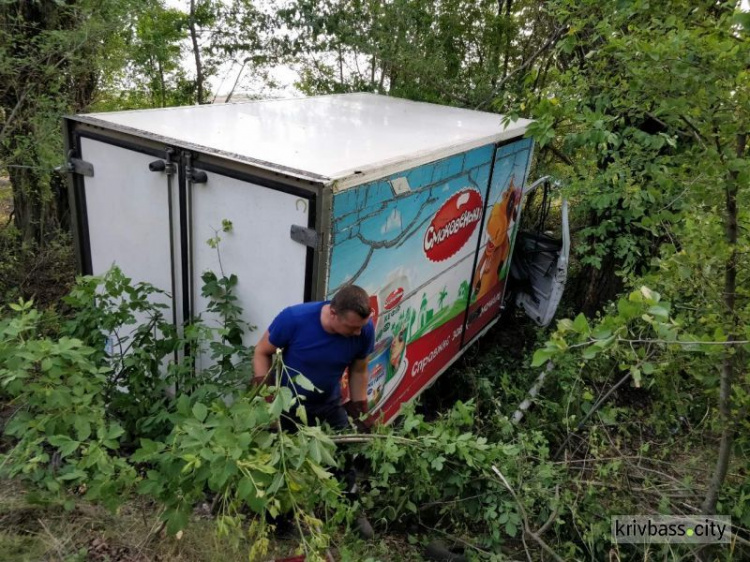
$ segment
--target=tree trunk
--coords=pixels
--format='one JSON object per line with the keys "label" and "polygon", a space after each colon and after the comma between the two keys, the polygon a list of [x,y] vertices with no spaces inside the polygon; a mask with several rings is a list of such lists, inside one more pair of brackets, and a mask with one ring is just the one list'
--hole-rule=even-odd
{"label": "tree trunk", "polygon": [[341,46],[340,44],[338,47],[338,54],[339,76],[339,81],[342,86],[343,86],[344,82],[343,63],[343,56]]}
{"label": "tree trunk", "polygon": [[160,94],[160,100],[162,108],[166,107],[166,91],[165,78],[162,64],[161,60],[157,60],[157,64],[159,80]]}
{"label": "tree trunk", "polygon": [[55,202],[47,187],[46,180],[32,167],[23,167],[9,166],[8,171],[13,193],[13,209],[14,223],[21,235],[24,244],[31,245],[44,242],[47,233],[57,227]]}
{"label": "tree trunk", "polygon": [[[505,49],[503,69],[503,73],[502,78],[506,80],[508,73],[509,64],[511,41],[511,36],[510,29],[506,26],[506,44]],[[512,4],[512,0],[506,0],[506,25],[510,23]]]}
{"label": "tree trunk", "polygon": [[[722,432],[716,465],[701,509],[702,513],[710,515],[715,514],[719,493],[727,474],[731,457],[731,451],[736,429],[732,414],[731,394],[733,382],[741,365],[742,351],[733,349],[729,344],[722,361],[720,379],[719,408]],[[724,282],[724,296],[725,314],[729,315],[732,328],[728,336],[728,342],[737,341],[739,327],[736,311],[736,296],[738,221],[737,195],[738,191],[738,171],[730,171],[725,196],[726,213],[725,222],[726,236],[730,251],[725,267]],[[745,151],[747,138],[746,134],[737,134],[736,154],[738,158],[743,158]]]}
{"label": "tree trunk", "polygon": [[199,105],[205,103],[204,98],[204,77],[197,36],[197,31],[195,17],[195,0],[191,0],[190,5],[189,30],[192,43],[196,69],[196,101]]}

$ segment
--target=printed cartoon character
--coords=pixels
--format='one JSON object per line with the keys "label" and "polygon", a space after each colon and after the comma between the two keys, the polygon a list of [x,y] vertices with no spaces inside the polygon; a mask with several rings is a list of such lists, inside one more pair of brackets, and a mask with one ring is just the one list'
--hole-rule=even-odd
{"label": "printed cartoon character", "polygon": [[499,281],[499,275],[503,265],[507,260],[510,249],[509,229],[517,214],[518,207],[522,194],[521,190],[514,185],[514,178],[511,177],[509,187],[503,194],[499,202],[493,205],[486,227],[487,237],[486,247],[477,265],[474,276],[475,283],[473,288],[475,292],[477,301],[488,294]]}

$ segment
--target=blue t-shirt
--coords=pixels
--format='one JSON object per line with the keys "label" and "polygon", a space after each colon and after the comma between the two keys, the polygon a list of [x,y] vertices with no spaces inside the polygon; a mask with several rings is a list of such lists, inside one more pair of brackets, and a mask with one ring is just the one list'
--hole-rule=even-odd
{"label": "blue t-shirt", "polygon": [[283,349],[284,364],[291,370],[282,380],[282,384],[292,387],[293,383],[290,379],[298,374],[291,369],[298,371],[311,381],[318,391],[310,392],[296,385],[297,392],[306,397],[308,403],[336,401],[341,398],[340,381],[344,371],[355,359],[364,359],[372,352],[374,343],[374,327],[371,320],[362,329],[360,335],[349,337],[326,332],[321,325],[321,311],[326,302],[305,303],[286,308],[274,319],[269,328],[269,339],[271,344]]}

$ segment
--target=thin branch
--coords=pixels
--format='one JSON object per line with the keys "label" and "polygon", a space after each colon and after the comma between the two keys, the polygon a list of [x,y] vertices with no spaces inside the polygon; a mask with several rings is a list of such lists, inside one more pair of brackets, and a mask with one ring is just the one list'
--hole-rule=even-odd
{"label": "thin branch", "polygon": [[624,376],[603,395],[593,405],[585,417],[581,420],[572,433],[569,434],[559,448],[553,457],[556,460],[565,449],[571,437],[577,433],[593,415],[615,391],[627,381],[631,377],[631,373],[629,370]]}
{"label": "thin branch", "polygon": [[[546,552],[557,562],[563,562],[563,559],[552,550],[549,546],[540,536],[543,529],[546,530],[551,522],[549,519],[539,531],[533,532],[530,528],[527,514],[525,509],[514,489],[510,485],[508,481],[495,465],[492,465],[492,469],[511,494],[517,504],[522,516],[524,525],[524,533],[533,539]],[[556,497],[559,497],[559,489],[556,489]],[[552,513],[556,516],[556,511]]]}
{"label": "thin branch", "polygon": [[13,109],[6,120],[0,133],[0,141],[1,143],[15,117],[16,114],[23,103],[28,92],[30,88],[26,88],[22,93]]}
{"label": "thin branch", "polygon": [[693,123],[684,115],[680,115],[680,119],[684,121],[693,132],[695,137],[701,144],[705,149],[705,139],[701,133]]}
{"label": "thin branch", "polygon": [[566,155],[561,151],[551,144],[544,147],[544,148],[548,149],[556,156],[566,164],[574,168],[574,162]]}
{"label": "thin branch", "polygon": [[[617,337],[614,341],[623,343],[636,344],[655,344],[678,345],[688,346],[699,345],[733,346],[750,344],[750,340],[734,340],[721,342],[715,341],[691,341],[673,340],[651,339],[629,339]],[[568,349],[578,348],[594,344],[600,342],[605,341],[605,339],[590,338],[589,340],[568,346]]]}
{"label": "thin branch", "polygon": [[500,92],[507,82],[517,74],[525,70],[536,61],[536,59],[548,49],[555,44],[562,34],[568,30],[568,25],[558,28],[553,34],[531,57],[520,66],[506,76],[495,86],[487,99],[477,105],[474,109],[477,110],[481,109],[489,104],[496,95]]}

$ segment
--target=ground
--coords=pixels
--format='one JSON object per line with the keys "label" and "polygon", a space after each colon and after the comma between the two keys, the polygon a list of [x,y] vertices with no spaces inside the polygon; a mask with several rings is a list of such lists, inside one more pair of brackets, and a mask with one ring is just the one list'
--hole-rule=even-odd
{"label": "ground", "polygon": [[[213,522],[198,514],[178,540],[159,531],[158,511],[155,507],[137,498],[127,503],[115,515],[101,507],[80,501],[70,513],[55,505],[34,505],[29,503],[23,490],[16,481],[0,481],[0,558],[6,562],[64,561],[69,562],[178,562],[248,561],[248,544],[234,548],[227,539],[217,538]],[[333,538],[335,559],[356,561],[375,560],[407,562],[421,560],[418,547],[410,545],[403,535],[387,535],[368,543],[342,535]],[[292,540],[272,542],[270,554],[261,560],[270,561],[292,556],[297,543]]]}

